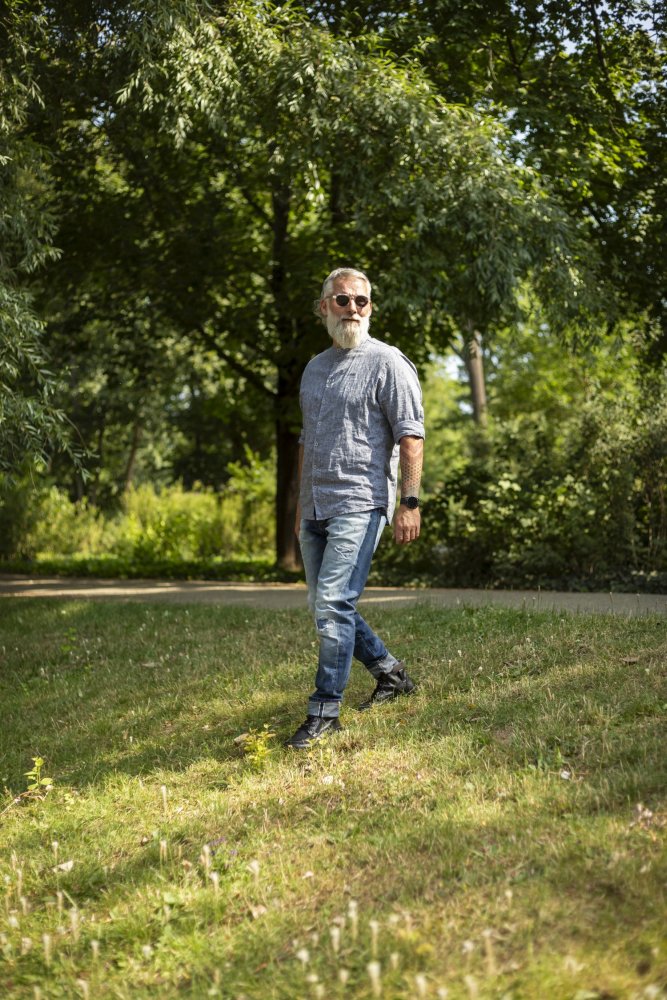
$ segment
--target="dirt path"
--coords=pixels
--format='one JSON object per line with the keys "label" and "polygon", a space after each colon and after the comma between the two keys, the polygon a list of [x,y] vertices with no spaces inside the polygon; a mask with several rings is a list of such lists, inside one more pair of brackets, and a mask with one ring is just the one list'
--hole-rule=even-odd
{"label": "dirt path", "polygon": [[[271,609],[304,608],[306,599],[304,584],[250,584],[209,581],[121,580],[32,577],[21,575],[0,575],[0,596],[161,602],[170,603],[198,603],[232,605]],[[667,614],[667,595],[646,595],[541,591],[497,591],[439,588],[413,590],[404,588],[370,587],[364,592],[363,603],[384,606],[405,606],[416,603],[427,603],[443,607],[484,606],[489,605],[530,610],[552,610],[575,613],[616,613],[629,616],[652,614]]]}

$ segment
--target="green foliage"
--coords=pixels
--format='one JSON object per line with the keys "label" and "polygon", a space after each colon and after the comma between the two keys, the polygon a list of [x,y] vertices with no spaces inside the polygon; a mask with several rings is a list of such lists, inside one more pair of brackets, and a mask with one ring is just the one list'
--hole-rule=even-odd
{"label": "green foliage", "polygon": [[266,722],[261,730],[251,729],[235,739],[242,747],[244,756],[249,762],[254,770],[259,771],[264,769],[274,749],[269,744],[277,736]]}
{"label": "green foliage", "polygon": [[19,479],[0,473],[0,558],[6,559],[31,557],[32,553],[28,540],[38,518],[39,505],[36,501],[34,485],[28,478]]}
{"label": "green foliage", "polygon": [[230,466],[231,477],[221,494],[205,488],[195,491],[186,491],[178,484],[156,490],[148,484],[130,489],[123,499],[123,512],[118,540],[111,551],[140,562],[166,560],[195,560],[218,556],[233,558],[266,557],[271,553],[274,539],[275,519],[273,507],[275,487],[271,463],[260,463],[257,456],[249,452],[247,464],[235,463]]}
{"label": "green foliage", "polygon": [[[275,433],[278,555],[292,554],[298,382],[304,364],[327,340],[310,313],[310,300],[330,266],[346,259],[371,270],[377,292],[374,330],[421,362],[476,327],[493,352],[504,331],[540,304],[544,339],[564,330],[578,345],[616,325],[642,354],[659,358],[665,339],[664,25],[657,2],[483,6],[476,2],[302,4],[152,0],[142,5],[77,3],[46,8],[34,0],[12,1],[3,13],[0,89],[0,467],[17,474],[26,459],[47,468],[58,486],[87,499],[71,517],[56,495],[42,501],[55,527],[36,526],[33,549],[90,554],[113,551],[129,562],[208,558],[213,551],[242,552],[250,535],[263,552],[271,516],[257,518],[227,490],[227,523],[216,527],[210,500],[166,497],[159,515],[147,493],[135,496],[123,546],[94,508],[111,509],[132,484],[179,482],[226,490],[227,467],[249,448],[265,457]],[[629,531],[617,563],[660,565],[662,472],[650,456],[653,479],[638,488],[617,484],[609,455],[601,460],[613,483],[603,487],[576,458],[575,427],[567,420],[568,458],[552,426],[516,417],[521,391],[560,421],[576,391],[562,381],[538,398],[529,385],[535,367],[504,351],[501,378],[516,370],[516,394],[495,398],[490,374],[494,467],[465,455],[459,417],[450,409],[438,432],[443,447],[425,485],[452,485],[452,535],[486,540],[475,552],[506,551],[500,563],[480,557],[480,568],[500,565],[499,575],[583,572],[603,565],[590,551],[586,508],[604,522],[608,492],[616,529]],[[89,483],[56,448],[65,446],[67,419],[75,423],[91,472]],[[5,553],[29,554],[18,491],[14,519],[0,542]],[[539,465],[543,439],[554,469],[535,475],[527,469],[523,432]],[[578,558],[550,540],[557,523],[583,541]],[[532,541],[521,548],[509,523],[523,524]],[[401,551],[391,564],[413,566],[413,555]],[[658,416],[639,443],[662,433]],[[512,500],[504,480],[519,483],[521,496]],[[57,378],[46,355],[58,360]]]}
{"label": "green foliage", "polygon": [[63,491],[54,486],[48,489],[29,489],[26,484],[7,484],[6,501],[0,508],[0,524],[9,529],[3,540],[5,558],[78,556],[83,559],[101,556],[117,557],[125,567],[144,567],[175,563],[203,562],[215,558],[242,560],[270,558],[275,527],[273,463],[262,463],[256,454],[247,449],[245,462],[230,463],[226,487],[220,493],[204,486],[188,492],[179,483],[157,489],[149,483],[129,489],[122,499],[122,510],[116,514],[104,514],[86,499],[71,501]]}
{"label": "green foliage", "polygon": [[[444,495],[432,499],[426,504],[424,534],[429,541],[403,559],[413,574],[421,559],[429,577],[449,585],[543,587],[565,589],[618,587],[626,589],[651,589],[661,592],[667,584],[667,524],[663,501],[667,487],[666,413],[644,415],[625,435],[627,411],[611,424],[606,408],[601,425],[594,408],[583,414],[577,432],[591,434],[582,452],[568,456],[539,449],[540,429],[531,443],[526,425],[522,429],[522,451],[514,451],[513,458],[488,460],[483,469],[468,467],[460,477],[447,482]],[[552,469],[544,469],[544,460],[552,459]]]}
{"label": "green foliage", "polygon": [[26,536],[22,546],[25,554],[35,555],[39,553],[64,556],[78,554],[86,557],[97,554],[113,547],[115,536],[113,525],[106,522],[100,513],[85,497],[78,501],[72,502],[64,491],[54,485],[47,489],[33,494],[35,505],[31,512],[33,526]]}
{"label": "green foliage", "polygon": [[373,578],[376,582],[427,581],[449,585],[578,588],[667,589],[667,370],[649,372],[633,360],[630,351],[609,349],[572,356],[552,341],[524,328],[496,338],[497,355],[489,363],[492,410],[498,414],[481,444],[472,432],[459,438],[458,462],[452,462],[432,487],[425,505],[422,537],[415,545],[397,549],[386,540],[380,548]]}
{"label": "green foliage", "polygon": [[34,142],[26,130],[29,106],[41,98],[30,69],[30,62],[34,54],[25,29],[28,23],[18,4],[13,4],[1,26],[2,47],[0,65],[0,168],[3,174],[0,189],[0,373],[0,473],[18,473],[29,465],[43,468],[53,447],[64,448],[77,463],[81,454],[70,446],[66,414],[53,402],[58,380],[49,367],[43,342],[44,326],[36,314],[27,281],[29,275],[57,256],[52,240],[55,227],[46,151]]}
{"label": "green foliage", "polygon": [[[493,5],[442,0],[419,4],[408,17],[397,16],[388,34],[390,47],[415,53],[446,100],[488,108],[491,114],[510,125],[510,154],[537,169],[579,229],[585,245],[599,250],[600,276],[605,282],[609,318],[615,322],[631,315],[647,334],[646,348],[657,357],[667,346],[667,314],[664,301],[666,212],[664,123],[666,102],[664,13],[658,0],[580,4],[559,0],[543,5],[527,2]],[[545,301],[552,303],[551,320],[559,325],[558,309],[572,307],[572,295],[551,294],[545,286],[555,278],[548,268],[533,277]],[[574,295],[586,294],[575,282]],[[575,339],[579,336],[575,327],[569,330]]]}

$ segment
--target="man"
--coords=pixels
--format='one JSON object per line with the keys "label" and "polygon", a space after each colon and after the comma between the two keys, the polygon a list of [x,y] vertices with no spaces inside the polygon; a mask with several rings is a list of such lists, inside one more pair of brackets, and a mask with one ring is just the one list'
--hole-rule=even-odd
{"label": "man", "polygon": [[420,534],[419,490],[421,478],[424,430],[421,391],[415,367],[399,350],[370,337],[371,285],[363,271],[341,267],[327,276],[316,308],[334,344],[307,364],[302,380],[300,398],[303,420],[299,459],[300,497],[296,527],[306,572],[309,606],[314,616],[319,639],[319,659],[313,695],[309,698],[307,719],[286,744],[300,750],[341,728],[338,718],[353,655],[363,663],[377,682],[371,697],[359,706],[362,711],[413,691],[415,687],[402,662],[395,658],[355,609],[366,583],[372,558],[385,523],[391,523],[396,504],[397,466],[401,466],[401,497],[394,523],[394,538],[399,545],[414,541]]}

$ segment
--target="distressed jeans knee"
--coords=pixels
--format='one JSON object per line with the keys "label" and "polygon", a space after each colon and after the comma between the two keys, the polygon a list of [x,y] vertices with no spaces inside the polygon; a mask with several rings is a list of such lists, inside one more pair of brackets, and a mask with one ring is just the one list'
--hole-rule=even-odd
{"label": "distressed jeans knee", "polygon": [[316,618],[316,629],[320,637],[329,635],[334,633],[335,627],[335,622],[329,618]]}

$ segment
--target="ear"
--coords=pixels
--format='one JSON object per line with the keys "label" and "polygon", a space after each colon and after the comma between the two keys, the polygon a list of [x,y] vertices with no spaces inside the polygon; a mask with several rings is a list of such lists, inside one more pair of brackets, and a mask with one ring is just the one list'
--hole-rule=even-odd
{"label": "ear", "polygon": [[327,316],[328,312],[327,299],[321,299],[319,304],[320,316]]}

